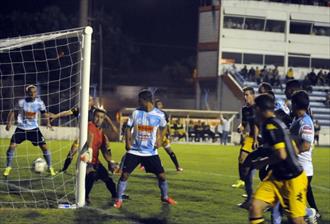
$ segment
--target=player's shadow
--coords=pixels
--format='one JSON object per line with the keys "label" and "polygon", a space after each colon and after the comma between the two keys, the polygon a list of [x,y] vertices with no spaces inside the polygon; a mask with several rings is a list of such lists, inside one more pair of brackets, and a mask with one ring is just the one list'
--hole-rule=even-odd
{"label": "player's shadow", "polygon": [[167,224],[169,223],[168,218],[170,214],[170,205],[166,204],[162,204],[161,209],[160,207],[160,212],[151,217],[142,217],[139,215],[129,211],[123,208],[119,211],[125,216],[125,218],[132,220],[134,222],[144,224]]}

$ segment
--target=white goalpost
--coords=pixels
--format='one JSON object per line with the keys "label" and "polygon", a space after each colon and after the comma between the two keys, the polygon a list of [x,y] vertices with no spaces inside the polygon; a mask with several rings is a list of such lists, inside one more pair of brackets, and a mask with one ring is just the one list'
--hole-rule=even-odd
{"label": "white goalpost", "polygon": [[[67,207],[82,207],[85,203],[85,185],[86,163],[74,158],[70,167],[66,172],[59,172],[53,176],[46,171],[39,173],[32,167],[33,161],[43,157],[43,152],[39,149],[38,144],[34,145],[28,140],[16,145],[11,165],[12,169],[9,175],[4,175],[4,170],[8,165],[8,156],[7,151],[16,128],[18,101],[27,98],[25,88],[29,85],[36,85],[38,97],[45,103],[46,111],[54,114],[79,107],[79,116],[72,116],[63,117],[53,121],[52,130],[46,127],[46,120],[37,114],[39,127],[51,154],[51,165],[57,172],[61,169],[74,141],[78,139],[80,143],[78,155],[87,140],[88,112],[92,31],[91,27],[79,28],[0,40],[0,207],[18,208],[22,207],[37,208],[48,208]],[[15,111],[15,123],[8,132],[6,128],[7,118],[10,111]]]}

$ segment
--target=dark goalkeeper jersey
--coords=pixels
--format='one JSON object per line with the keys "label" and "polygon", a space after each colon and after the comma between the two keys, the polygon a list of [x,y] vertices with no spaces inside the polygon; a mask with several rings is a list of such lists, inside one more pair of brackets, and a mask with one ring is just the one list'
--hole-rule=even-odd
{"label": "dark goalkeeper jersey", "polygon": [[289,137],[289,133],[284,123],[275,117],[271,117],[266,120],[262,125],[261,132],[262,130],[262,137],[264,145],[264,150],[270,150],[270,153],[274,153],[276,149],[277,150],[281,148],[285,148],[288,157],[284,160],[270,166],[273,172],[273,176],[278,180],[283,180],[290,179],[296,177],[302,173],[303,169],[299,163],[291,138]]}

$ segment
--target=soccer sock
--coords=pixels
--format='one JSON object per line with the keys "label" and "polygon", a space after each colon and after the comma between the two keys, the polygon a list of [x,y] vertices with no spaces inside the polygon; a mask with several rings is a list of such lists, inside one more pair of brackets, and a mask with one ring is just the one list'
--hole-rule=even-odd
{"label": "soccer sock", "polygon": [[[169,153],[168,154],[170,157],[176,168],[179,168],[179,164],[177,160],[177,158],[174,152],[172,151]],[[169,149],[171,150],[170,147]]]}
{"label": "soccer sock", "polygon": [[306,214],[308,217],[313,215],[313,212],[311,208],[306,208]]}
{"label": "soccer sock", "polygon": [[72,158],[71,157],[67,157],[65,161],[63,166],[62,171],[66,171],[70,164],[71,164]]}
{"label": "soccer sock", "polygon": [[11,167],[12,166],[12,162],[14,155],[14,151],[16,150],[14,150],[9,147],[7,151],[7,165],[6,163],[7,167]]}
{"label": "soccer sock", "polygon": [[165,181],[159,180],[158,183],[161,193],[162,200],[163,199],[167,199],[168,197],[168,186],[167,181]]}
{"label": "soccer sock", "polygon": [[308,181],[307,196],[307,201],[311,208],[313,208],[318,212],[319,212],[317,207],[316,204],[313,193],[311,185],[312,177],[313,176],[308,176]]}
{"label": "soccer sock", "polygon": [[250,201],[252,196],[253,191],[252,187],[253,183],[253,172],[251,169],[246,179],[245,180],[245,190],[247,194],[248,198],[247,196],[247,201]]}
{"label": "soccer sock", "polygon": [[113,178],[108,177],[105,181],[107,188],[110,192],[113,198],[115,198],[117,195],[116,186],[112,179]]}
{"label": "soccer sock", "polygon": [[242,180],[243,172],[242,174],[243,170],[243,166],[242,168],[243,165],[240,163],[239,164],[239,168],[238,166],[239,173],[239,177],[241,181]]}
{"label": "soccer sock", "polygon": [[118,199],[121,200],[122,200],[122,196],[124,193],[126,189],[127,185],[127,181],[121,181],[121,179],[118,183],[117,187],[117,191]]}
{"label": "soccer sock", "polygon": [[249,221],[250,219],[250,224],[261,224],[265,223],[264,220],[264,218],[263,217],[260,217],[256,218],[250,218]]}
{"label": "soccer sock", "polygon": [[281,207],[279,202],[277,202],[274,207],[273,207],[271,216],[272,222],[272,224],[281,224],[282,219],[282,215],[280,209],[281,211]]}
{"label": "soccer sock", "polygon": [[43,150],[43,155],[47,163],[48,167],[51,167],[51,154],[49,150]]}

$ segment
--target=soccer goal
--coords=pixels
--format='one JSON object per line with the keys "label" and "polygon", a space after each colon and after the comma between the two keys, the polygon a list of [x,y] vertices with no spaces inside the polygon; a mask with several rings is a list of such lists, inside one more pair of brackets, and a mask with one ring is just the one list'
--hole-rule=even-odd
{"label": "soccer goal", "polygon": [[[88,104],[89,92],[91,45],[92,27],[80,28],[6,39],[0,40],[0,181],[0,207],[6,207],[19,208],[23,207],[34,208],[56,208],[63,204],[83,206],[85,202],[85,182],[86,164],[74,158],[70,167],[66,172],[58,172],[62,167],[73,142],[79,138],[79,142],[86,142],[87,137]],[[43,101],[47,112],[55,114],[75,108],[79,108],[80,116],[68,116],[52,121],[52,127],[46,126],[48,122],[47,115],[39,113],[26,112],[29,104],[21,104],[22,100],[28,101],[27,94],[28,85],[34,85],[37,92],[37,96]],[[33,143],[28,140],[18,144],[24,138],[38,138],[26,131],[19,135],[15,135],[16,148],[13,154],[8,154],[8,149],[12,144],[11,138],[22,123],[28,127],[33,120],[38,125],[43,136],[42,140],[47,144],[50,155],[45,156],[44,152],[39,147],[41,141]],[[14,114],[15,121],[10,128],[7,126],[8,114]],[[49,160],[56,173],[52,175],[48,170]],[[12,158],[10,164],[10,170],[7,170],[8,164],[8,158]]]}

